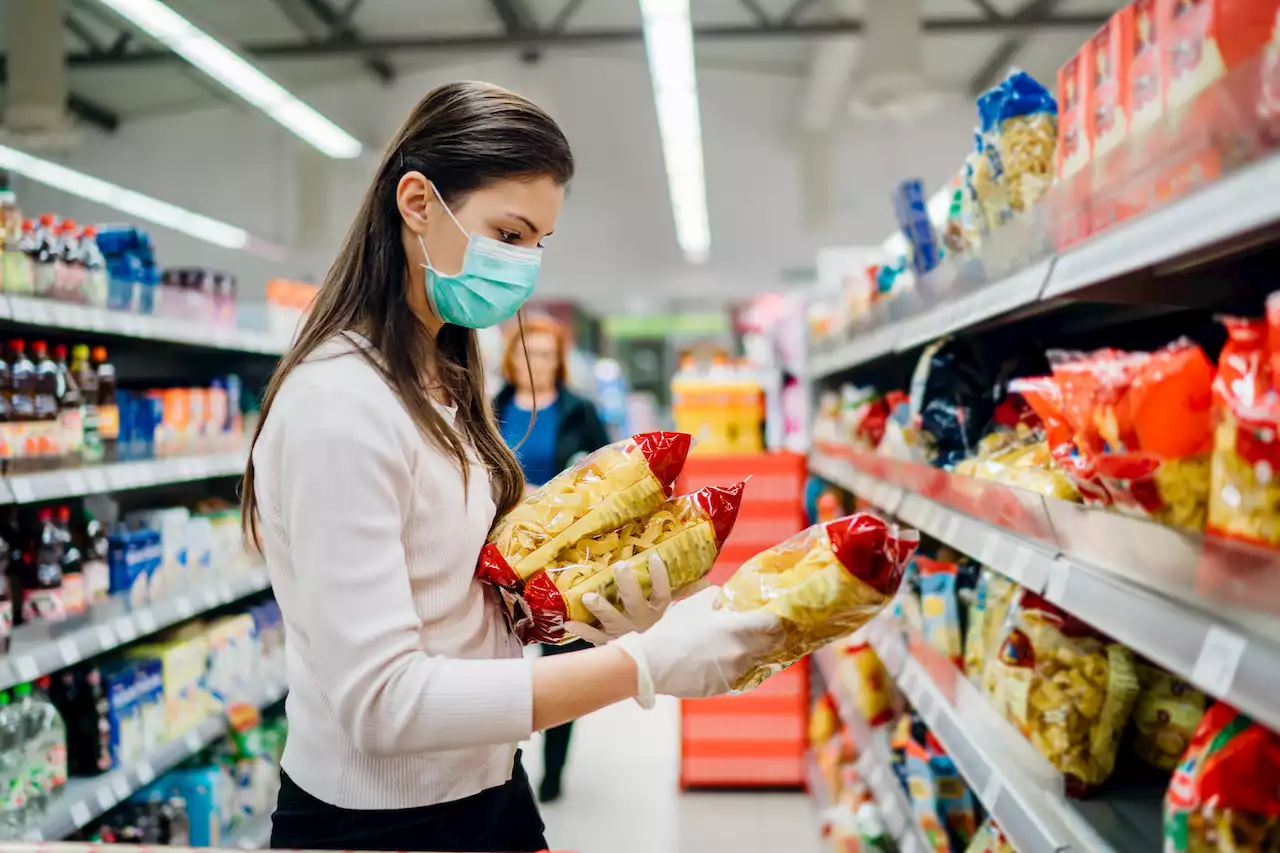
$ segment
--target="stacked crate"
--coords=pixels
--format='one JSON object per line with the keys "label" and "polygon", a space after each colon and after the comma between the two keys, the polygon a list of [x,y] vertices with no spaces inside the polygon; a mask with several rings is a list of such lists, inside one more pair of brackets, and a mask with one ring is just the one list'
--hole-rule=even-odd
{"label": "stacked crate", "polygon": [[[763,686],[744,695],[682,701],[681,788],[757,788],[804,787],[805,731],[808,701],[808,665],[806,660],[769,679]],[[800,531],[805,525],[803,506],[805,459],[797,454],[771,454],[720,456],[703,455],[696,452],[687,461],[676,492],[687,493],[708,485],[728,485],[750,476],[733,533],[725,545],[710,576],[712,583],[723,583],[747,559]]]}

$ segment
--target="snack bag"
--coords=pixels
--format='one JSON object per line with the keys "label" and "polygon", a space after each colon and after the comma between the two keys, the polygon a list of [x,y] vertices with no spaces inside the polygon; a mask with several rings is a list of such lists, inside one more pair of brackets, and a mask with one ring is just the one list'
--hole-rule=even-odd
{"label": "snack bag", "polygon": [[1228,339],[1221,353],[1213,389],[1214,427],[1207,527],[1208,531],[1274,548],[1280,545],[1280,484],[1274,473],[1280,466],[1280,402],[1272,386],[1278,377],[1270,362],[1280,354],[1280,349],[1275,345],[1280,322],[1280,307],[1274,294],[1268,300],[1267,321],[1224,318]]}
{"label": "snack bag", "polygon": [[949,840],[949,850],[963,850],[977,832],[977,818],[974,798],[955,764],[931,733],[925,740],[931,754],[929,760],[935,791],[935,800]]}
{"label": "snack bag", "polygon": [[1001,180],[1008,203],[1015,213],[1020,213],[1039,201],[1053,183],[1055,168],[1057,136],[1057,103],[1047,89],[1025,72],[1015,69],[1010,72],[1001,86],[1005,96],[989,105],[997,111],[993,117],[997,131],[995,138],[1002,170]]}
{"label": "snack bag", "polygon": [[1025,589],[995,661],[995,705],[1066,778],[1068,795],[1079,796],[1104,782],[1113,771],[1122,730],[1139,690],[1131,652],[1124,646],[1106,639],[1039,596]]}
{"label": "snack bag", "polygon": [[1021,589],[1019,585],[1002,574],[988,569],[981,630],[980,647],[976,652],[982,658],[975,664],[975,672],[966,671],[972,681],[979,686],[986,695],[994,696],[996,688],[996,673],[993,665],[1005,635],[1008,618]]}
{"label": "snack bag", "polygon": [[545,568],[528,577],[515,601],[515,631],[525,642],[562,643],[573,639],[564,631],[564,622],[572,620],[596,626],[599,620],[581,603],[584,595],[595,592],[615,607],[623,606],[613,571],[625,562],[633,570],[644,594],[651,593],[648,559],[655,554],[663,560],[673,595],[707,576],[736,521],[745,486],[744,482],[728,488],[710,486],[667,501],[650,515],[628,522],[617,529],[580,539],[561,551]]}
{"label": "snack bag", "polygon": [[907,787],[914,818],[926,838],[932,853],[950,853],[951,848],[941,811],[930,758],[930,751],[926,743],[928,739],[927,733],[913,731],[912,736],[906,747],[906,763]]}
{"label": "snack bag", "polygon": [[1015,849],[1009,842],[992,818],[988,817],[982,824],[966,848],[964,853],[1016,853]]}
{"label": "snack bag", "polygon": [[479,557],[477,576],[504,588],[518,590],[521,582],[549,564],[562,551],[574,543],[653,513],[667,498],[690,450],[691,435],[673,432],[642,433],[599,449],[546,483],[498,521]]}
{"label": "snack bag", "polygon": [[1003,86],[996,86],[976,99],[980,125],[978,132],[980,143],[976,146],[977,156],[971,181],[984,233],[1000,227],[1012,217],[1013,210],[1006,191],[1003,165],[997,143],[1003,99],[1007,96]]}
{"label": "snack bag", "polygon": [[1280,736],[1255,723],[1221,701],[1211,706],[1204,716],[1183,759],[1171,780],[1165,801],[1164,842],[1165,853],[1270,853],[1280,848],[1280,796],[1275,783],[1280,777]]}
{"label": "snack bag", "polygon": [[924,639],[938,651],[952,660],[958,668],[963,666],[960,612],[959,583],[960,566],[956,563],[933,559],[917,554],[914,559],[920,574],[920,594]]}
{"label": "snack bag", "polygon": [[857,710],[870,726],[879,726],[892,721],[894,714],[894,696],[891,686],[892,681],[876,652],[868,643],[860,642],[841,647],[839,657],[846,681],[851,687],[850,691]]}
{"label": "snack bag", "polygon": [[1137,661],[1136,666],[1140,689],[1132,714],[1135,728],[1134,750],[1144,761],[1161,770],[1169,771],[1175,768],[1185,753],[1209,701],[1206,695],[1182,679],[1144,661]]}
{"label": "snack bag", "polygon": [[741,612],[764,609],[780,617],[784,637],[776,651],[743,676],[734,689],[742,690],[757,685],[773,673],[830,642],[863,626],[894,598],[905,567],[920,540],[917,531],[901,529],[869,513],[859,513],[812,527],[751,558],[725,583],[717,605]]}

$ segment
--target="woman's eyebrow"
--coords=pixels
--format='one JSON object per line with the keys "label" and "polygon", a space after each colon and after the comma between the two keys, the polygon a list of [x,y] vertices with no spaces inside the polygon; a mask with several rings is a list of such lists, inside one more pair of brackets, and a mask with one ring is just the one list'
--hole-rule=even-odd
{"label": "woman's eyebrow", "polygon": [[[508,215],[513,218],[518,220],[528,227],[530,231],[536,234],[542,231],[530,220],[526,217],[517,213],[509,212]],[[555,232],[547,232],[544,237],[550,236]]]}

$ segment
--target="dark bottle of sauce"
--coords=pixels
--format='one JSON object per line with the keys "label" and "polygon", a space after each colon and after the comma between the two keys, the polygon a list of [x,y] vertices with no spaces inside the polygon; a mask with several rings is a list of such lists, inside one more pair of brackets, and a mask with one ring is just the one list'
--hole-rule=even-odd
{"label": "dark bottle of sauce", "polygon": [[82,451],[83,461],[87,464],[95,464],[104,461],[99,426],[100,419],[97,404],[99,389],[97,373],[90,359],[90,351],[88,345],[80,344],[73,348],[72,353],[71,374],[79,389],[81,400],[81,417],[84,436]]}
{"label": "dark bottle of sauce", "polygon": [[59,344],[54,347],[54,360],[57,368],[59,385],[58,408],[58,418],[62,440],[63,460],[66,465],[81,465],[84,440],[84,432],[82,418],[82,399],[78,384],[72,374],[67,361],[67,349],[65,345]]}
{"label": "dark bottle of sauce", "polygon": [[11,420],[19,422],[35,420],[35,369],[33,363],[27,358],[25,341],[21,339],[10,340],[9,348]]}
{"label": "dark bottle of sauce", "polygon": [[63,599],[64,607],[69,617],[85,612],[88,602],[86,579],[83,572],[83,555],[71,532],[71,511],[69,506],[64,505],[57,508],[54,518],[55,528],[62,547],[61,564]]}
{"label": "dark bottle of sauce", "polygon": [[24,585],[22,613],[24,624],[62,621],[66,616],[62,585],[62,563],[63,549],[61,537],[54,523],[52,508],[46,507],[40,510],[37,516],[37,530],[29,549],[27,559],[28,576]]}

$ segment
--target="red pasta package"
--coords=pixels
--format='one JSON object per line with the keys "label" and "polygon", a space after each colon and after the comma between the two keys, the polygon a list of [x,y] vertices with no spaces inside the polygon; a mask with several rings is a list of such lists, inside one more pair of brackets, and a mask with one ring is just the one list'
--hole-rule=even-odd
{"label": "red pasta package", "polygon": [[579,541],[654,513],[667,498],[691,448],[691,435],[674,432],[641,433],[604,447],[557,475],[511,510],[496,525],[478,560],[477,576],[504,588],[518,590],[523,581],[551,563],[562,551]]}
{"label": "red pasta package", "polygon": [[1205,713],[1183,759],[1173,776],[1165,799],[1164,844],[1165,853],[1270,853],[1280,848],[1280,737],[1223,703],[1216,703]]}
{"label": "red pasta package", "polygon": [[667,501],[653,513],[606,532],[583,538],[561,552],[550,564],[527,579],[518,595],[506,594],[513,611],[516,632],[525,642],[562,643],[573,639],[565,630],[566,621],[577,621],[596,626],[596,617],[582,604],[583,595],[596,593],[617,608],[622,605],[615,577],[616,568],[626,563],[634,572],[644,593],[650,593],[649,558],[655,554],[661,558],[666,568],[673,595],[706,577],[734,527],[746,482],[728,488],[711,486]]}

